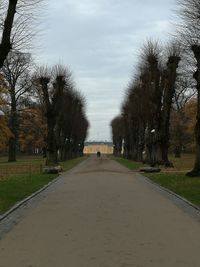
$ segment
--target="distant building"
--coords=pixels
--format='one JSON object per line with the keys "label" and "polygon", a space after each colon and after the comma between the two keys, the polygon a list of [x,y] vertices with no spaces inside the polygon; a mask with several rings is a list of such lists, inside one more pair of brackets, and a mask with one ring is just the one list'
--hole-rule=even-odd
{"label": "distant building", "polygon": [[110,142],[86,142],[84,148],[84,154],[96,154],[98,151],[102,153],[103,154],[113,154],[113,144]]}

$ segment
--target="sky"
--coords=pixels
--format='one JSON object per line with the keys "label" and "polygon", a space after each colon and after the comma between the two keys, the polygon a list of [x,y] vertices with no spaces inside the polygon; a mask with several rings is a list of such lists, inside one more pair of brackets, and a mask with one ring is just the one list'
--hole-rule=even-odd
{"label": "sky", "polygon": [[125,95],[127,86],[137,64],[139,52],[141,47],[147,39],[161,40],[164,44],[170,37],[170,32],[173,32],[174,9],[175,9],[176,0],[57,0],[49,0],[45,7],[45,14],[41,20],[43,30],[40,40],[40,48],[36,53],[36,60],[38,64],[46,64],[51,65],[60,63],[69,66],[73,74],[73,78],[77,89],[85,96],[87,104],[86,112],[90,125],[88,140],[103,141],[111,141],[111,132],[110,123],[113,118],[120,113],[120,108]]}

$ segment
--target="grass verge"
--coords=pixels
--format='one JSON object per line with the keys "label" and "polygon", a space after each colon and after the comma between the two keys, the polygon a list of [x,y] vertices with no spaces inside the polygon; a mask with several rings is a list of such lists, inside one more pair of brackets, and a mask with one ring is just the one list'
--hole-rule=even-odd
{"label": "grass verge", "polygon": [[[15,204],[20,201],[37,191],[54,179],[59,175],[55,174],[50,174],[32,173],[31,175],[27,173],[28,174],[13,174],[6,177],[6,176],[1,179],[0,180],[0,214],[4,213],[5,212]],[[72,168],[78,164],[82,161],[86,159],[86,157],[80,157],[82,158],[78,158],[66,161],[61,164],[64,170],[65,171],[66,171]]]}
{"label": "grass verge", "polygon": [[200,177],[194,178],[188,177],[183,173],[153,173],[151,174],[149,173],[144,175],[154,182],[168,189],[185,198],[191,202],[199,206],[200,206]]}
{"label": "grass verge", "polygon": [[67,171],[74,167],[80,163],[84,160],[88,158],[88,156],[85,156],[81,157],[70,160],[63,162],[60,163],[64,171]]}
{"label": "grass verge", "polygon": [[19,174],[17,175],[11,175],[7,178],[6,176],[5,178],[0,180],[0,214],[4,213],[6,211],[10,208],[16,203],[22,200],[38,190],[58,176],[55,174],[51,174],[46,175],[40,174],[33,174],[30,176],[26,174]]}
{"label": "grass verge", "polygon": [[128,168],[132,170],[137,170],[141,167],[147,166],[143,164],[144,163],[132,161],[124,158],[111,156],[110,158],[118,162]]}

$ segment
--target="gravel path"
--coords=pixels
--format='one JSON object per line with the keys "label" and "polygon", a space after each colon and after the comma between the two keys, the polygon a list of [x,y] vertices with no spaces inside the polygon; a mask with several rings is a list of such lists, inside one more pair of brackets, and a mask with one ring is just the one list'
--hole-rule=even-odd
{"label": "gravel path", "polygon": [[199,215],[184,203],[177,201],[148,182],[139,175],[128,170],[117,163],[105,158],[99,159],[91,157],[73,170],[65,174],[63,178],[50,189],[42,193],[38,201],[26,208],[18,223],[0,240],[0,267],[172,267],[176,266],[185,267],[200,267],[200,262],[199,250],[200,246],[200,228]]}

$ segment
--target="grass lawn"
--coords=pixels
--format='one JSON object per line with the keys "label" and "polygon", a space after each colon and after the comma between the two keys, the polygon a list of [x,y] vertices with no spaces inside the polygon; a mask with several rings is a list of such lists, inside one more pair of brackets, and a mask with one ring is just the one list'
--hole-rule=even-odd
{"label": "grass lawn", "polygon": [[173,163],[174,167],[175,170],[180,171],[187,171],[192,169],[194,164],[195,159],[195,155],[193,154],[183,154],[182,153],[181,158],[176,158],[172,155],[169,156],[169,160]]}
{"label": "grass lawn", "polygon": [[65,172],[66,171],[67,171],[83,161],[84,160],[88,158],[88,156],[84,156],[82,157],[81,157],[70,160],[63,162],[60,163],[60,164]]}
{"label": "grass lawn", "polygon": [[41,156],[18,156],[16,162],[8,162],[8,159],[5,157],[1,157],[0,160],[0,177],[2,176],[6,176],[14,174],[18,174],[37,173],[41,172],[42,167],[45,163],[45,159]]}
{"label": "grass lawn", "polygon": [[[42,169],[42,168],[45,164],[46,159],[45,159],[41,156],[18,156],[16,162],[8,162],[6,158],[5,157],[1,158],[0,159],[0,179],[3,175],[3,177],[10,175],[17,174],[33,174],[40,173]],[[64,172],[68,170],[80,162],[87,158],[87,156],[86,156],[58,163],[63,167]]]}
{"label": "grass lawn", "polygon": [[5,178],[0,180],[0,214],[3,213],[13,206],[14,204],[27,197],[41,188],[46,184],[58,176],[55,174],[51,174],[46,175],[42,174],[32,174],[31,178],[29,175],[23,174],[19,174],[17,175],[12,175],[8,177],[10,178]]}
{"label": "grass lawn", "polygon": [[[185,175],[186,171],[192,169],[194,161],[194,155],[190,154],[183,154],[181,158],[175,158],[172,154],[169,159],[174,163],[174,168],[162,168],[162,171],[159,173],[146,173],[142,175],[144,175],[156,183],[172,191],[185,198],[196,205],[200,206],[200,177],[194,178],[190,178]],[[113,159],[132,170],[138,169],[144,165],[142,163],[134,162],[133,161],[121,158],[111,157]]]}
{"label": "grass lawn", "polygon": [[[54,179],[59,175],[55,174],[48,174],[36,173],[32,172],[34,173],[10,174],[11,175],[1,177],[0,182],[0,214],[4,213],[6,211],[10,208],[16,203],[22,200],[28,196],[35,192]],[[64,170],[65,171],[66,171],[72,168],[78,164],[82,161],[88,157],[82,157],[80,158],[74,159],[63,162],[61,164]],[[14,166],[17,166],[21,164],[19,160],[19,164],[18,162],[14,163]],[[2,165],[0,163],[0,172],[1,170]],[[33,160],[31,158],[31,160],[29,162]],[[28,163],[28,158],[27,161]]]}
{"label": "grass lawn", "polygon": [[200,206],[200,177],[194,178],[187,177],[184,173],[177,173],[173,172],[175,173],[160,173],[144,174],[153,181],[162,186],[172,191],[185,198],[191,202],[199,206]]}
{"label": "grass lawn", "polygon": [[45,162],[45,158],[42,157],[44,156],[39,155],[39,156],[37,155],[33,156],[29,156],[25,155],[27,156],[17,156],[17,161],[15,162],[8,162],[8,157],[0,157],[0,166],[2,165],[6,165],[10,166],[12,165],[29,164],[44,164]]}
{"label": "grass lawn", "polygon": [[110,158],[118,162],[123,165],[132,170],[137,170],[141,167],[147,166],[146,165],[140,162],[137,162],[129,160],[124,158],[111,156]]}

